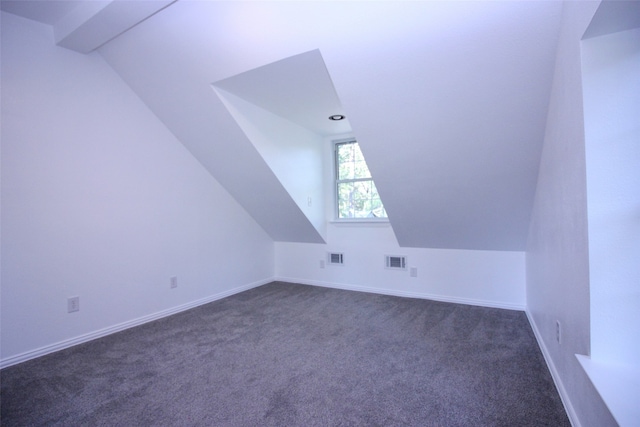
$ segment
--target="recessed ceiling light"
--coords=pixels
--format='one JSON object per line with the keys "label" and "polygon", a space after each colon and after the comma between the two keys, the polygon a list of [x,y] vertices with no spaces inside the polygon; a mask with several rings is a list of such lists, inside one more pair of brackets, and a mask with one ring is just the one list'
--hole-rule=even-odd
{"label": "recessed ceiling light", "polygon": [[342,120],[346,117],[345,116],[340,114],[336,114],[336,115],[329,116],[329,120],[336,121]]}

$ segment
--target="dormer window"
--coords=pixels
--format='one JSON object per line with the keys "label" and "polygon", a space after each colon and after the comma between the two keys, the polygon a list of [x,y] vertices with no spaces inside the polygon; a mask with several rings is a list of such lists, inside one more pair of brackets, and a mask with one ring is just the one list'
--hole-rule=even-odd
{"label": "dormer window", "polygon": [[335,168],[336,178],[335,182],[336,194],[337,219],[366,219],[387,218],[387,215],[358,143],[354,140],[335,143]]}

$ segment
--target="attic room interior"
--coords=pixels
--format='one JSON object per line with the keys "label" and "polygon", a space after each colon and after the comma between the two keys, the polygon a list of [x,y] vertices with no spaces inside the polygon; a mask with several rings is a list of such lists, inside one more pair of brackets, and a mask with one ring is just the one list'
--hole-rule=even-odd
{"label": "attic room interior", "polygon": [[[109,348],[115,364],[146,364],[116,347],[140,330],[144,345],[157,335],[174,342],[175,351],[202,355],[188,347],[189,323],[213,318],[229,349],[219,374],[229,388],[243,356],[260,367],[244,400],[229,391],[220,412],[241,401],[263,418],[257,425],[430,425],[411,414],[442,411],[434,425],[542,425],[535,398],[551,399],[570,426],[633,426],[640,417],[640,287],[640,191],[640,1],[319,1],[71,0],[59,1],[1,0],[1,172],[0,393],[3,425],[22,425],[36,406],[18,402],[18,384],[45,390],[46,380],[26,376],[41,372],[52,382],[46,392],[70,403],[81,387],[43,363],[71,369],[75,357]],[[280,365],[238,349],[240,328],[259,327],[241,347],[278,352],[264,337],[302,339],[288,344],[298,349],[314,331],[328,341],[299,360],[291,350],[281,359],[308,369],[281,388],[260,394]],[[249,425],[257,421],[238,410],[223,422],[210,413],[189,421],[202,395],[185,380],[175,393],[200,396],[166,417],[165,424]],[[477,376],[467,390],[451,372],[420,382],[408,366],[430,367],[425,348],[460,372],[471,370]],[[480,362],[500,366],[500,360],[485,361],[472,344],[493,352],[529,353],[512,366],[494,374],[473,368]],[[509,375],[523,395],[510,408],[499,401],[501,375]],[[60,411],[40,424],[114,423],[117,418],[68,418]],[[380,374],[364,362],[375,355],[398,369]],[[456,404],[426,403],[420,396],[442,396],[446,391]],[[170,320],[180,321],[181,336],[162,329]],[[141,393],[118,400],[119,409],[144,398]],[[337,336],[360,322],[369,327],[355,335]],[[383,345],[375,344],[375,327],[388,328]],[[436,334],[445,323],[462,341]],[[417,330],[435,334],[411,341],[404,335]],[[357,380],[339,375],[341,369],[363,372]],[[167,396],[155,390],[156,414]],[[163,354],[160,346],[145,362],[150,366]],[[327,384],[346,395],[321,395]],[[534,344],[533,352],[517,348],[520,339]],[[458,408],[473,408],[485,418],[475,418]],[[340,147],[349,148],[350,161],[336,154]],[[503,329],[482,329],[499,318]],[[297,392],[310,406],[291,403]],[[544,393],[533,390],[532,383],[549,386]],[[356,408],[346,408],[356,397],[364,399]],[[339,406],[345,414],[322,412]],[[106,411],[116,398],[96,407]],[[517,340],[513,328],[524,325]]]}

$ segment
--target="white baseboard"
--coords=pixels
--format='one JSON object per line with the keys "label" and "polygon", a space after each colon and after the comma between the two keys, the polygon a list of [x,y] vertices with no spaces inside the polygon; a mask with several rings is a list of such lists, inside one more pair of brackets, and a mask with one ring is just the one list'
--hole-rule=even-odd
{"label": "white baseboard", "polygon": [[[520,305],[489,301],[445,296],[432,294],[401,291],[392,289],[382,289],[355,285],[316,281],[284,277],[274,277],[244,285],[197,300],[115,325],[62,341],[12,356],[0,360],[0,369],[17,364],[105,336],[168,316],[254,288],[274,281],[278,281],[363,292],[411,298],[425,299],[462,304],[524,311],[525,307]],[[573,427],[579,427],[575,423]]]}
{"label": "white baseboard", "polygon": [[270,278],[238,287],[225,291],[197,300],[128,321],[95,331],[32,350],[0,360],[0,369],[20,363],[58,351],[105,336],[127,329],[184,311],[260,286],[272,282],[274,278]]}
{"label": "white baseboard", "polygon": [[531,314],[528,310],[524,310],[528,319],[537,341],[545,360],[561,399],[566,412],[573,427],[581,427],[581,424],[574,409],[567,392],[557,370],[548,350],[536,325]]}
{"label": "white baseboard", "polygon": [[422,299],[426,299],[438,301],[470,305],[505,309],[521,311],[525,311],[525,305],[514,304],[492,301],[455,297],[424,293],[401,291],[394,289],[387,289],[367,287],[358,285],[317,281],[296,278],[282,277],[275,277],[274,280],[291,283],[297,283],[307,285],[324,287],[356,291],[403,297]]}

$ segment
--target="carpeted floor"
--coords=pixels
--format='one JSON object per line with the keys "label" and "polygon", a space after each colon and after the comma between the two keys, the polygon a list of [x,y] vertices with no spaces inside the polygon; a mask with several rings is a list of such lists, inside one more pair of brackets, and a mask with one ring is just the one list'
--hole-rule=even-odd
{"label": "carpeted floor", "polygon": [[571,426],[531,329],[523,312],[379,295],[275,282],[163,319],[5,369],[1,373],[1,426],[63,425],[106,426],[555,426]]}

